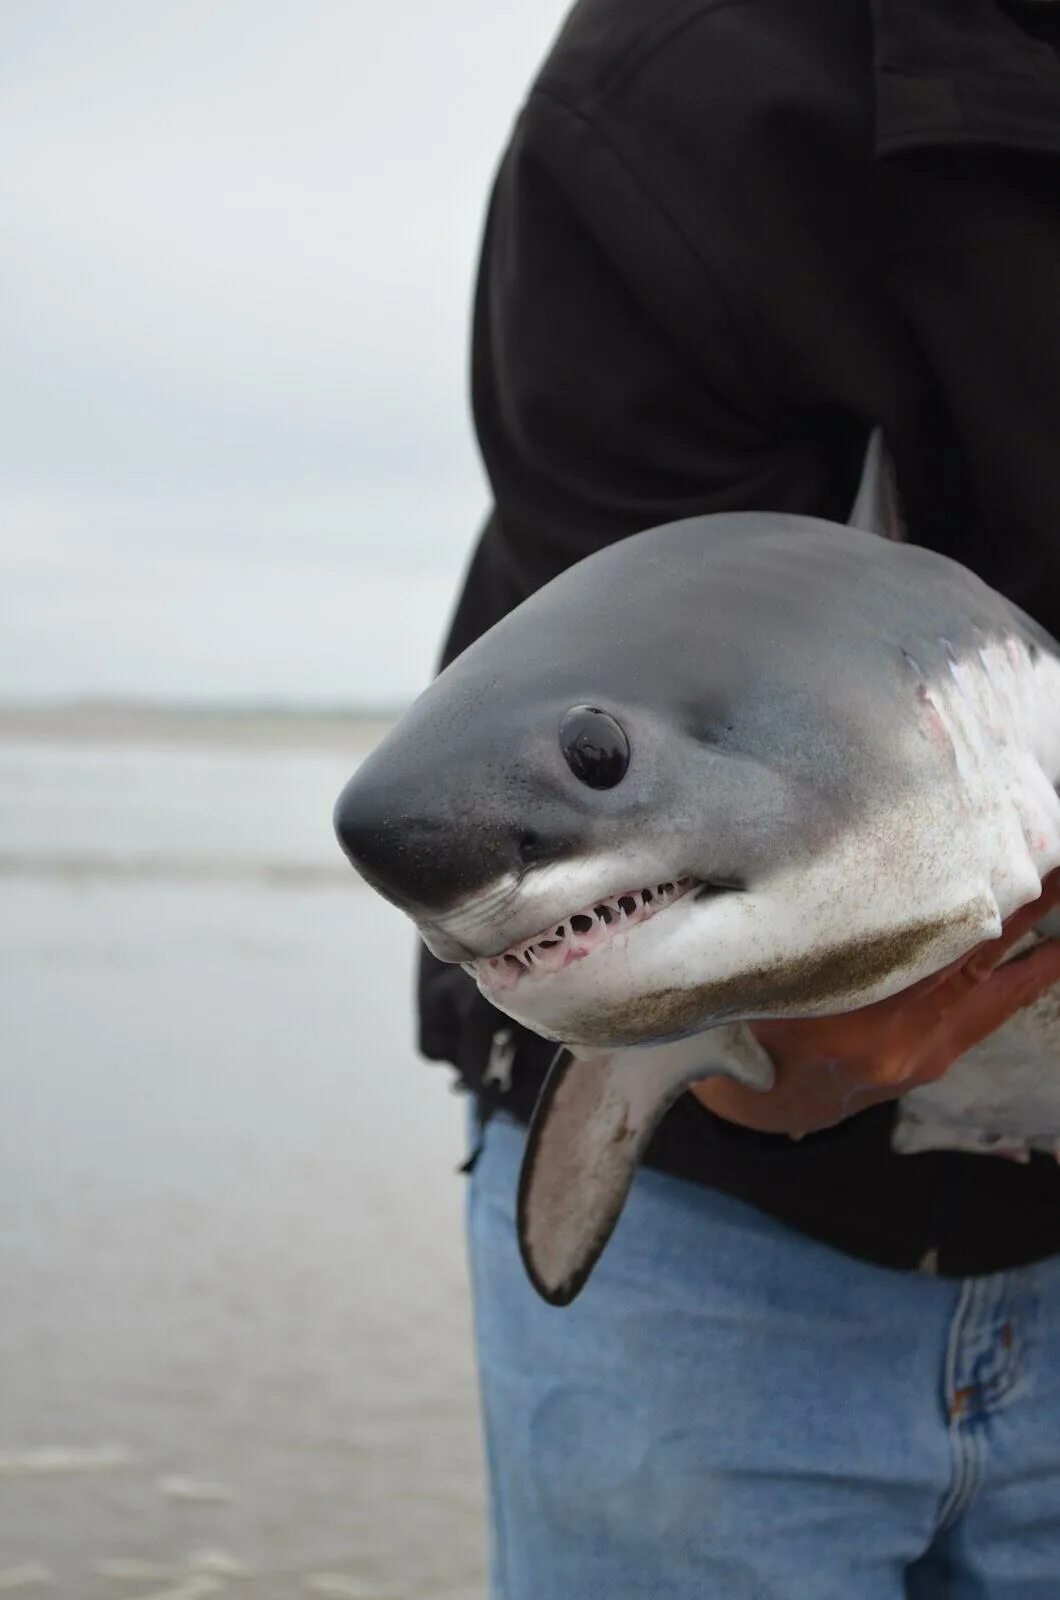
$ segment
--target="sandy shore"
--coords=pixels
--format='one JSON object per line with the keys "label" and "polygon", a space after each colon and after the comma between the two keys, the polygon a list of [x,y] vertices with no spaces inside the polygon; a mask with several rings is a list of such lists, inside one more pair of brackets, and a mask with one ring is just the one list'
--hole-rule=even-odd
{"label": "sandy shore", "polygon": [[361,752],[377,743],[400,713],[366,712],[350,709],[296,709],[254,705],[215,708],[101,700],[32,705],[0,702],[0,741],[153,746],[240,749],[284,748],[290,750],[344,751]]}

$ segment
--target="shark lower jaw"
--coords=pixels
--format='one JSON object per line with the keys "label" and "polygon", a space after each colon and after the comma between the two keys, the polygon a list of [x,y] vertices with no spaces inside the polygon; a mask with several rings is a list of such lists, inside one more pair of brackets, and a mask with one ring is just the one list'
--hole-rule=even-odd
{"label": "shark lower jaw", "polygon": [[643,924],[661,915],[702,885],[692,876],[678,876],[671,880],[599,898],[527,940],[521,940],[496,955],[478,958],[463,964],[487,998],[505,996],[515,990],[548,983],[550,979],[614,944],[616,939],[626,937]]}
{"label": "shark lower jaw", "polygon": [[857,876],[845,870],[812,897],[794,895],[790,884],[724,887],[695,879],[673,879],[674,895],[660,906],[655,885],[646,915],[642,896],[612,896],[593,905],[616,906],[623,897],[635,901],[632,916],[625,907],[593,935],[585,956],[577,952],[577,938],[587,932],[569,916],[549,930],[544,951],[520,970],[504,959],[543,942],[540,937],[465,964],[483,994],[496,1008],[542,1037],[596,1052],[657,1044],[694,1034],[723,1022],[770,1017],[817,1016],[852,1010],[887,997],[933,973],[1000,930],[996,904],[990,894],[928,901],[902,916],[904,903],[881,908],[850,889]]}

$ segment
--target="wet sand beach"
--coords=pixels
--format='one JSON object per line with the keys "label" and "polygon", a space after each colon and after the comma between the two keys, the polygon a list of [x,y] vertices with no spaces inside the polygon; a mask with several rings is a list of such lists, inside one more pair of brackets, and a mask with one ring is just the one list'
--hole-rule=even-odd
{"label": "wet sand beach", "polygon": [[358,886],[330,839],[330,803],[377,728],[359,730],[342,717],[319,739],[281,717],[242,738],[199,737],[143,713],[135,728],[48,724],[27,715],[0,728],[0,1591],[68,1597],[243,1595],[268,1600],[304,1595],[470,1599],[483,1595],[482,1481],[461,1231],[464,1103],[450,1092],[448,1075],[414,1057],[410,1000],[414,938],[404,920]]}

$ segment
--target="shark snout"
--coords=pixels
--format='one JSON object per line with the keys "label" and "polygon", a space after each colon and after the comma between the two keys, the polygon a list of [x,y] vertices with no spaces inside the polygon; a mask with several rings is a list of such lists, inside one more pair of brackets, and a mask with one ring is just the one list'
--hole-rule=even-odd
{"label": "shark snout", "polygon": [[470,893],[482,880],[482,855],[507,855],[502,841],[477,841],[473,852],[461,841],[455,818],[439,806],[411,805],[403,794],[374,783],[357,773],[338,796],[333,819],[338,841],[353,866],[376,890],[406,910],[417,912],[441,907]]}
{"label": "shark snout", "polygon": [[[545,863],[563,853],[567,841],[522,826],[499,809],[472,804],[464,790],[441,785],[434,789],[379,781],[368,765],[353,776],[338,798],[333,819],[338,842],[354,867],[372,887],[423,923],[430,923],[497,884],[515,882],[532,865]],[[454,946],[449,959],[462,959],[471,952]]]}

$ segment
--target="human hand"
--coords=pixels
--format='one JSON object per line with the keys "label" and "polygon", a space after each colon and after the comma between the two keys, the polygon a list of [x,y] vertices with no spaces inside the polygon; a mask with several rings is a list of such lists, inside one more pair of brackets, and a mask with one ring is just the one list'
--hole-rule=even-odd
{"label": "human hand", "polygon": [[751,1024],[753,1034],[774,1061],[775,1086],[765,1094],[716,1076],[693,1085],[691,1090],[708,1109],[726,1119],[760,1131],[800,1136],[831,1126],[858,1111],[898,1097],[912,1089],[940,1078],[960,1056],[1060,981],[1060,940],[1047,940],[1025,954],[1006,962],[1007,953],[1060,901],[1060,868],[1046,878],[1041,896],[1008,919],[999,938],[981,944],[957,962],[891,998],[852,1012],[831,1017],[760,1021]]}

